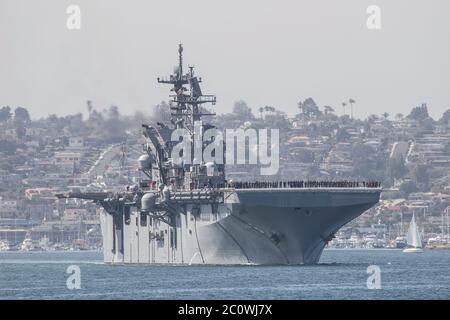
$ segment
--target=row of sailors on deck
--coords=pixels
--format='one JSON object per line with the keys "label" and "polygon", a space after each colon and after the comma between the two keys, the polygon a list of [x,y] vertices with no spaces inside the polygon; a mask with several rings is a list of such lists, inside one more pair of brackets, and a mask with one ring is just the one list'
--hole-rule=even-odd
{"label": "row of sailors on deck", "polygon": [[[210,181],[200,184],[197,182],[190,182],[190,190],[198,189],[223,188],[246,189],[282,188],[381,188],[381,183],[377,181],[351,181],[347,180],[339,181],[301,181],[303,180],[295,181],[257,181],[251,182],[229,181],[225,180],[224,183],[215,184]],[[147,187],[156,188],[156,181],[148,182]],[[175,181],[172,180],[170,184],[171,186],[175,187]]]}
{"label": "row of sailors on deck", "polygon": [[239,189],[266,188],[377,188],[381,187],[381,183],[377,181],[278,181],[272,182],[268,181],[264,182],[260,181],[252,182],[231,182],[227,182],[222,186],[218,186],[219,188],[222,187]]}

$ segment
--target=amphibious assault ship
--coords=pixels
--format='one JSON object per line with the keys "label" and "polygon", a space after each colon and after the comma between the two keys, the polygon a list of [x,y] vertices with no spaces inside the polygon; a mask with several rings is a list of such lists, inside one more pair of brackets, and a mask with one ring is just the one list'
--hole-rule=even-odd
{"label": "amphibious assault ship", "polygon": [[[203,104],[216,104],[216,96],[203,94],[200,86],[201,78],[195,76],[193,67],[189,67],[187,73],[183,72],[183,49],[180,44],[178,52],[179,63],[174,72],[169,78],[158,78],[159,83],[171,85],[171,123],[159,123],[154,126],[143,124],[143,134],[145,138],[144,153],[138,160],[140,169],[146,176],[138,185],[127,186],[123,192],[72,193],[58,194],[58,198],[79,198],[93,200],[105,209],[100,218],[105,263],[186,264],[308,264],[317,263],[326,244],[342,226],[360,215],[379,201],[381,189],[378,182],[301,181],[235,182],[226,180],[224,163],[195,161],[191,164],[175,162],[170,153],[176,144],[170,139],[174,130],[182,129],[187,131],[187,141],[194,145],[195,126],[206,114]],[[201,124],[200,131],[210,128],[211,124]]]}

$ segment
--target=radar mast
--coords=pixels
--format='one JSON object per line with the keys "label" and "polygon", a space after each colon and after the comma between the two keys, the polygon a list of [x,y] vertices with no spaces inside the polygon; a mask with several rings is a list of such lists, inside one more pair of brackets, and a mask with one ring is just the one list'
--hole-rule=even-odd
{"label": "radar mast", "polygon": [[176,128],[186,128],[193,134],[195,121],[200,121],[202,116],[211,115],[216,115],[213,113],[204,113],[201,109],[201,105],[208,103],[215,105],[216,101],[216,97],[213,95],[203,95],[200,85],[203,79],[195,77],[194,70],[194,66],[189,66],[189,71],[185,74],[183,74],[183,48],[182,44],[179,44],[178,51],[179,59],[179,63],[174,72],[168,79],[164,78],[158,78],[158,83],[169,84],[174,87],[170,90],[175,93],[170,95],[171,110],[172,121],[175,124]]}

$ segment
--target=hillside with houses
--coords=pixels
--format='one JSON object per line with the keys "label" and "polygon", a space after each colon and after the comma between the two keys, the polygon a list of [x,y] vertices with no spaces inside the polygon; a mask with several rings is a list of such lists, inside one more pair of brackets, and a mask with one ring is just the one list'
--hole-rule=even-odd
{"label": "hillside with houses", "polygon": [[[412,108],[410,114],[374,114],[365,119],[352,118],[353,108],[357,108],[357,101],[350,99],[335,108],[328,106],[320,106],[311,98],[298,102],[296,115],[292,117],[272,106],[251,108],[243,101],[236,102],[231,113],[221,114],[210,121],[220,129],[237,128],[268,128],[279,129],[280,141],[280,169],[275,176],[260,176],[257,165],[230,165],[227,169],[227,178],[233,180],[318,180],[380,181],[384,189],[380,203],[344,228],[331,245],[347,247],[394,247],[404,234],[414,212],[424,238],[431,244],[448,242],[450,201],[450,108],[438,119],[430,118],[426,103]],[[149,114],[122,115],[118,107],[114,106],[99,110],[88,100],[86,115],[80,114],[35,118],[23,107],[0,107],[0,240],[12,247],[25,249],[42,248],[65,249],[95,248],[101,245],[101,236],[99,228],[99,208],[93,203],[76,199],[58,199],[53,195],[59,192],[78,191],[120,190],[143,179],[137,168],[137,159],[142,151],[141,124],[168,121],[170,109],[168,103],[157,104]],[[31,248],[22,248],[25,239]]]}

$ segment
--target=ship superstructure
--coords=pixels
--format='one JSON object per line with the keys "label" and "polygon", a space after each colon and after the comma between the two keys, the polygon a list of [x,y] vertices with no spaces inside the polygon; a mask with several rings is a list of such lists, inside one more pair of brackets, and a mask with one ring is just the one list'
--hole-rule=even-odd
{"label": "ship superstructure", "polygon": [[[358,216],[378,202],[381,190],[378,182],[307,182],[293,181],[233,183],[225,179],[225,162],[206,162],[196,157],[196,150],[205,148],[203,140],[194,139],[197,134],[201,136],[211,125],[200,121],[204,115],[212,115],[202,106],[216,103],[216,96],[203,94],[200,85],[202,79],[194,75],[194,67],[189,67],[187,73],[183,72],[183,49],[180,44],[178,51],[178,65],[168,78],[158,78],[159,83],[171,85],[171,123],[158,123],[154,126],[143,124],[143,132],[146,142],[144,146],[145,153],[138,160],[140,169],[147,176],[137,185],[129,186],[121,193],[71,193],[56,195],[61,198],[73,197],[94,200],[105,209],[101,216],[104,257],[105,263],[159,263],[182,264],[296,264],[317,263],[326,244],[342,226]],[[178,144],[170,139],[175,130],[186,132],[182,140],[191,143],[191,162],[176,162],[171,152]]]}

